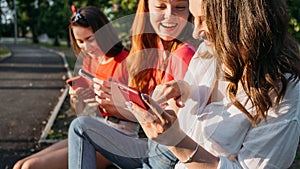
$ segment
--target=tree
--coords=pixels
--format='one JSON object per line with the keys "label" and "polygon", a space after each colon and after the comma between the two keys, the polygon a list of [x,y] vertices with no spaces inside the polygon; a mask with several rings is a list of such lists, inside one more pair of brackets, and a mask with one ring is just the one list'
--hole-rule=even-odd
{"label": "tree", "polygon": [[288,10],[290,19],[289,24],[289,30],[292,35],[296,38],[299,43],[300,41],[300,0],[287,0]]}
{"label": "tree", "polygon": [[25,28],[20,29],[22,30],[26,30],[28,26],[32,35],[33,44],[34,43],[38,43],[38,36],[40,32],[38,26],[41,19],[40,17],[42,12],[44,11],[44,8],[42,7],[47,7],[49,2],[46,0],[18,0],[18,5],[17,3],[18,9],[18,22],[20,22],[20,26],[23,26],[23,24]]}
{"label": "tree", "polygon": [[[125,16],[135,13],[137,6],[138,0],[67,0],[69,1],[63,0],[16,0],[17,2],[18,14],[17,12],[18,20],[18,31],[21,36],[24,37],[29,33],[33,34],[32,35],[33,42],[38,43],[38,35],[46,33],[51,37],[55,39],[55,44],[59,46],[59,39],[61,38],[65,39],[68,38],[67,27],[68,29],[69,19],[71,12],[69,5],[74,4],[78,8],[89,5],[93,5],[99,7],[108,17],[112,21],[116,20]],[[289,26],[289,31],[300,43],[300,0],[287,0],[288,10],[289,15],[290,19]],[[130,23],[125,24],[117,24],[113,25],[120,31],[121,36],[128,36],[130,27],[131,27]],[[2,35],[9,26],[10,22],[4,25],[1,25],[0,32]],[[10,10],[13,10],[14,6],[12,0],[0,0],[2,1],[6,1]],[[1,7],[0,14],[3,13],[3,9]]]}
{"label": "tree", "polygon": [[71,12],[69,5],[66,1],[57,0],[53,0],[52,2],[53,3],[48,6],[42,7],[45,11],[41,16],[41,22],[39,22],[39,27],[41,30],[41,32],[45,33],[50,36],[48,37],[54,38],[54,42],[53,42],[55,46],[59,46],[60,44],[59,40],[62,38],[64,39],[68,37],[68,33],[69,19]]}

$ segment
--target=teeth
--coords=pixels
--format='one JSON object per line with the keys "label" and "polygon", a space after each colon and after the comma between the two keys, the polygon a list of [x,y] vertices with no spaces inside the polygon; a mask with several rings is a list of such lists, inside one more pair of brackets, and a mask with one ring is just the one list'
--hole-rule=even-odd
{"label": "teeth", "polygon": [[164,26],[162,27],[170,28],[175,27],[177,24],[164,23],[160,25]]}

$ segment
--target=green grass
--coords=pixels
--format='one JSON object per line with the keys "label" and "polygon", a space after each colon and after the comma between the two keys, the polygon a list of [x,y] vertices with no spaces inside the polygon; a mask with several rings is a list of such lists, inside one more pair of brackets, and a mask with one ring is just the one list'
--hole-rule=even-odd
{"label": "green grass", "polygon": [[10,50],[9,52],[9,49],[3,46],[0,46],[0,58],[6,56],[8,53],[9,55]]}

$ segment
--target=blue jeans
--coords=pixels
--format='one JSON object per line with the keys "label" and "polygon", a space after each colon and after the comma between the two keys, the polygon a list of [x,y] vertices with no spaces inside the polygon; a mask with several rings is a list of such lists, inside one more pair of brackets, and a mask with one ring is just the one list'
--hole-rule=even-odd
{"label": "blue jeans", "polygon": [[142,168],[142,159],[146,157],[147,153],[147,141],[130,136],[127,135],[107,125],[97,118],[93,117],[85,116],[81,116],[73,120],[69,129],[69,136],[68,140],[69,150],[69,169],[96,169],[96,151],[100,152],[104,156],[111,161],[117,165],[122,168]]}
{"label": "blue jeans", "polygon": [[171,152],[165,147],[149,141],[150,151],[148,151],[148,145],[146,140],[129,136],[113,128],[93,117],[85,116],[81,116],[73,120],[69,129],[69,136],[68,140],[69,150],[69,169],[96,169],[96,151],[100,152],[104,156],[122,169],[149,168],[159,169],[160,168],[166,169],[173,168],[177,160]]}
{"label": "blue jeans", "polygon": [[158,144],[152,141],[148,141],[149,150],[148,153],[148,157],[143,160],[143,169],[153,169],[173,169],[178,161],[178,159],[172,153],[168,148],[163,145]]}

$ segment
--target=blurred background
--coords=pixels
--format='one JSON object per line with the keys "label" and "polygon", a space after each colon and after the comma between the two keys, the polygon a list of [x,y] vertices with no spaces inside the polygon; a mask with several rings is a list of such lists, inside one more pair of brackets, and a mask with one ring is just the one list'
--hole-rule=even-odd
{"label": "blurred background", "polygon": [[[69,17],[71,13],[70,5],[74,4],[77,8],[88,5],[94,5],[100,8],[108,16],[111,21],[127,15],[135,13],[137,2],[139,0],[82,0],[78,1],[72,0],[0,0],[1,9],[0,12],[1,16],[0,29],[0,39],[11,38],[15,41],[25,41],[37,44],[40,43],[48,43],[55,46],[65,45],[69,46],[68,35],[68,31]],[[286,0],[290,17],[289,26],[290,33],[300,42],[300,0]],[[129,29],[128,25],[123,28],[119,28],[119,30],[123,30],[127,34]],[[122,37],[122,32],[120,34]]]}
{"label": "blurred background", "polygon": [[[73,70],[76,59],[71,48],[68,35],[69,18],[72,12],[71,9],[71,5],[74,5],[78,8],[89,5],[98,6],[108,17],[114,26],[119,32],[120,37],[128,50],[130,45],[128,37],[131,24],[130,22],[113,22],[118,19],[135,13],[137,6],[138,0],[54,0],[0,0],[0,14],[1,18],[0,27],[0,58],[7,55],[10,51],[1,44],[3,43],[18,43],[33,44],[39,46],[45,46],[64,53],[67,59],[69,68]],[[76,114],[70,109],[68,98],[67,97],[53,126],[48,134],[48,139],[62,139],[66,138],[69,124]],[[289,31],[296,39],[300,44],[300,0],[286,0],[290,19],[289,22]],[[300,168],[300,146],[293,165],[290,169]],[[7,159],[12,158],[7,156]]]}
{"label": "blurred background", "polygon": [[[71,14],[71,5],[74,5],[78,8],[89,5],[93,5],[98,7],[108,16],[111,21],[131,14],[134,14],[137,6],[137,0],[82,0],[78,1],[68,0],[0,0],[0,12],[1,16],[0,29],[0,40],[4,41],[11,40],[17,42],[28,42],[36,44],[42,43],[46,43],[50,45],[59,46],[66,45],[70,47],[68,36],[68,32],[69,18]],[[128,24],[126,25],[117,25],[119,31],[124,29],[124,33],[120,32],[120,36],[127,34],[130,28]]]}

